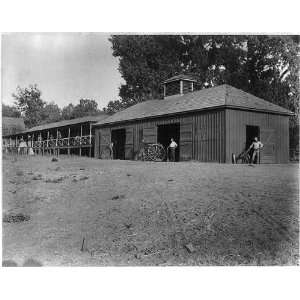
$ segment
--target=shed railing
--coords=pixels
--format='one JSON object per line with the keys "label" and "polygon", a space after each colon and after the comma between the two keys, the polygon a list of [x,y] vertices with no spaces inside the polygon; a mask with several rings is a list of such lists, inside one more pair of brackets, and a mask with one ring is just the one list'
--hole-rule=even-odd
{"label": "shed railing", "polygon": [[[85,136],[80,136],[63,138],[55,139],[49,139],[37,141],[32,141],[32,146],[34,149],[51,148],[60,148],[77,147],[88,146],[92,146],[94,140],[94,136],[92,135],[87,135]],[[8,143],[3,145],[4,150],[5,149],[14,149],[19,147],[18,143],[14,141],[12,144]],[[31,143],[29,140],[27,143],[27,147],[31,147]]]}

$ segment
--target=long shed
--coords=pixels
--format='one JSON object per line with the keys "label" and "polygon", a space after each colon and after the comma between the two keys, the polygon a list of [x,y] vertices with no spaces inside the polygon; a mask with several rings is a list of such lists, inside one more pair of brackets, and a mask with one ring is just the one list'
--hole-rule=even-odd
{"label": "long shed", "polygon": [[22,139],[27,142],[27,145],[33,148],[33,151],[37,154],[45,154],[50,153],[78,155],[94,156],[94,128],[92,128],[92,124],[104,119],[109,116],[103,112],[96,115],[81,117],[79,118],[44,124],[27,129],[24,127],[14,131],[3,134],[3,139],[4,145],[9,152],[16,153],[20,140]]}
{"label": "long shed", "polygon": [[255,136],[259,138],[265,146],[261,152],[261,163],[287,163],[289,159],[289,117],[292,113],[286,109],[226,84],[197,91],[193,91],[193,80],[185,76],[177,76],[165,81],[164,91],[165,97],[160,100],[151,100],[139,103],[115,114],[93,125],[95,129],[95,157],[104,158],[111,141],[115,143],[117,159],[134,159],[141,148],[142,143],[162,143],[166,148],[172,136],[179,145],[176,155],[178,161],[191,160],[196,160],[204,162],[212,162],[229,163],[232,159],[232,154],[238,155],[249,147]]}

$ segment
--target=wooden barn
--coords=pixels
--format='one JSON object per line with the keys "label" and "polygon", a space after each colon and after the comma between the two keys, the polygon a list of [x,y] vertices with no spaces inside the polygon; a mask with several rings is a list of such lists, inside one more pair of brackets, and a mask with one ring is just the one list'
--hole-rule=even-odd
{"label": "wooden barn", "polygon": [[232,154],[238,155],[249,147],[254,137],[258,137],[264,145],[260,159],[260,163],[287,163],[289,159],[289,117],[292,113],[285,109],[226,84],[210,88],[194,91],[196,81],[191,77],[184,75],[179,75],[164,81],[164,99],[144,101],[117,113],[93,125],[95,129],[95,157],[104,158],[111,141],[115,144],[115,159],[134,159],[141,148],[142,142],[147,144],[159,143],[166,147],[170,142],[170,138],[174,138],[178,145],[176,156],[177,161],[195,160],[205,162],[213,162],[228,163],[232,161]]}
{"label": "wooden barn", "polygon": [[34,154],[60,154],[92,156],[94,155],[94,129],[91,125],[108,117],[108,115],[104,113],[94,116],[89,116],[41,125],[25,130],[21,130],[13,133],[4,135],[3,138],[4,143],[3,146],[9,152],[16,153],[19,144],[21,139],[25,141],[29,147],[33,148]]}

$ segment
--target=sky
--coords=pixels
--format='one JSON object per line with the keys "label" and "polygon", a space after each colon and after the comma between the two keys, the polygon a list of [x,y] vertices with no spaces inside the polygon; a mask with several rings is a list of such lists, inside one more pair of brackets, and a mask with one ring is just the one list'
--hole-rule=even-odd
{"label": "sky", "polygon": [[111,44],[108,40],[110,34],[88,33],[12,33],[2,35],[2,101],[6,104],[12,105],[15,99],[10,95],[16,91],[17,86],[23,87],[27,87],[31,84],[36,84],[41,91],[43,100],[49,102],[55,102],[61,108],[71,103],[75,104],[79,103],[79,98],[87,98],[97,100],[99,110],[106,106],[109,101],[118,99],[119,86],[124,82],[118,70],[118,58],[113,57],[111,48]]}

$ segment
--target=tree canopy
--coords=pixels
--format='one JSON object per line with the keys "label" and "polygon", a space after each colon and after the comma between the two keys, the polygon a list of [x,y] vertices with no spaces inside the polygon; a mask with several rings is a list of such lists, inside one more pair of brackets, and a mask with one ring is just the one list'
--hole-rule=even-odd
{"label": "tree canopy", "polygon": [[[162,82],[166,79],[180,73],[191,74],[198,79],[198,89],[210,87],[226,83],[291,110],[299,115],[299,36],[233,36],[225,35],[221,36],[197,35],[138,35],[122,36],[114,35],[110,39],[114,56],[119,58],[119,70],[126,83],[122,85],[119,90],[120,100],[110,101],[105,109],[108,113],[113,113],[139,102],[162,97]],[[292,120],[298,123],[298,116]]]}
{"label": "tree canopy", "polygon": [[5,117],[13,117],[17,118],[21,117],[21,114],[19,110],[14,106],[4,105],[6,104],[2,103],[2,116]]}
{"label": "tree canopy", "polygon": [[62,120],[72,119],[92,115],[97,115],[100,111],[97,102],[93,99],[80,99],[77,105],[70,104],[60,109],[58,105],[53,102],[48,103],[40,98],[42,94],[37,85],[29,85],[29,87],[22,88],[18,87],[16,93],[12,94],[15,100],[15,106],[10,107],[3,104],[4,112],[6,116],[15,115],[24,117],[24,122],[27,128],[30,128],[37,125],[55,122]]}
{"label": "tree canopy", "polygon": [[30,128],[39,124],[40,124],[43,118],[42,112],[44,107],[46,103],[41,98],[41,92],[36,85],[29,85],[29,88],[22,88],[18,86],[16,93],[12,94],[15,100],[15,104],[21,113],[24,118],[24,122],[26,126]]}

